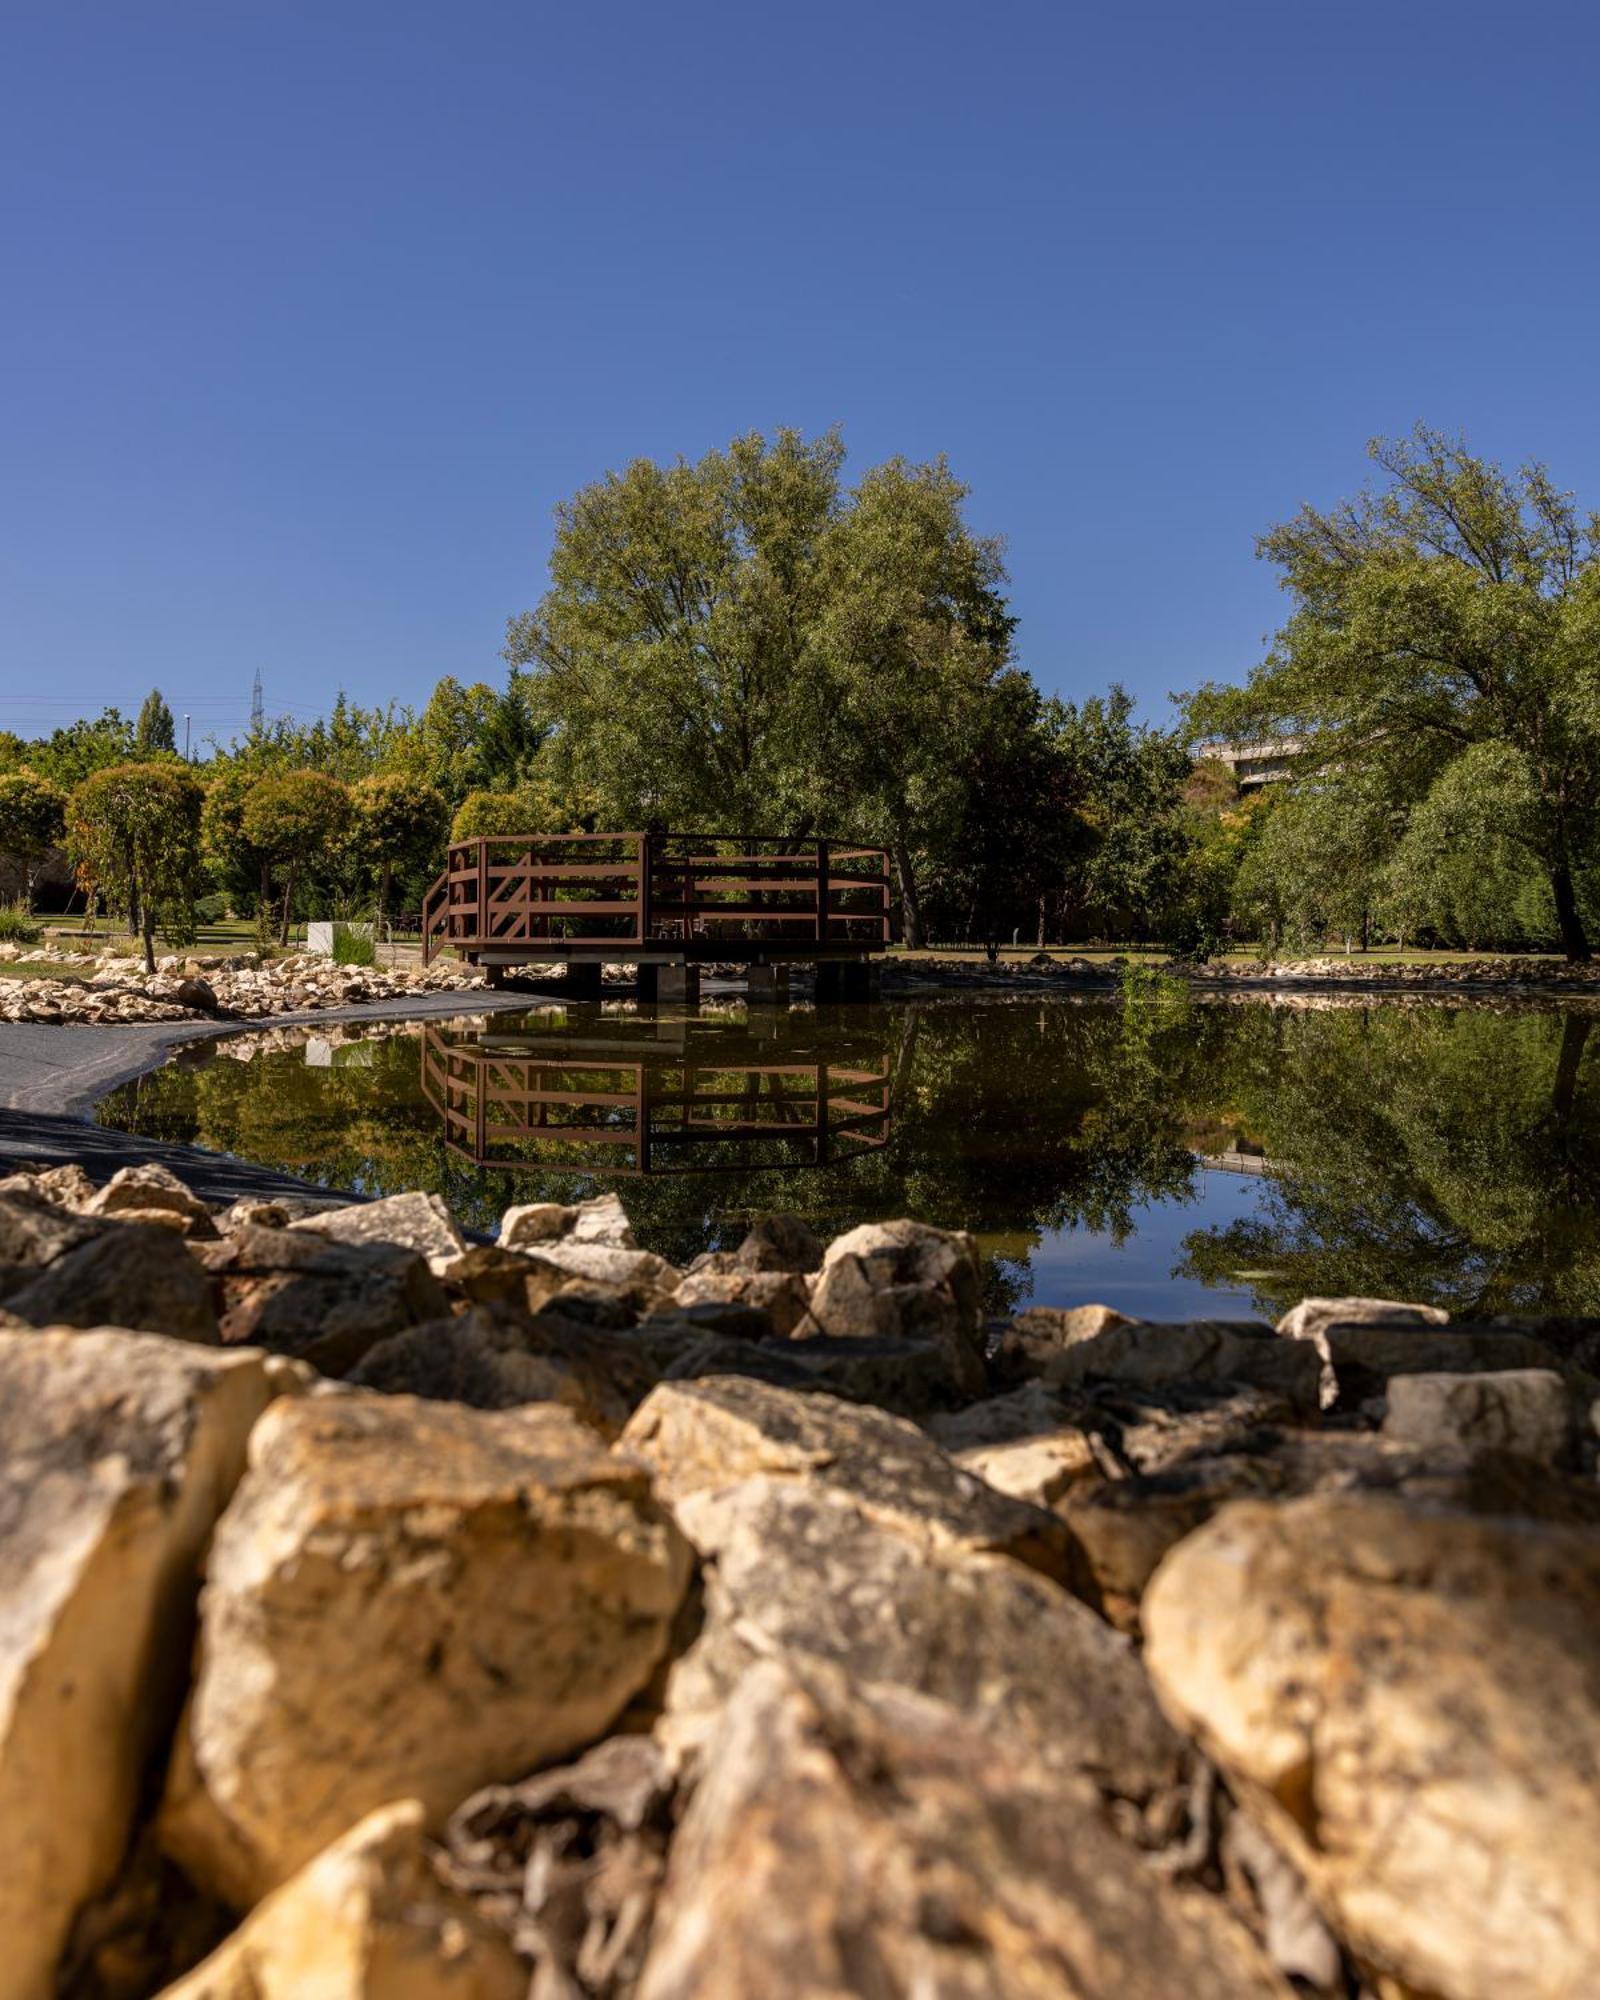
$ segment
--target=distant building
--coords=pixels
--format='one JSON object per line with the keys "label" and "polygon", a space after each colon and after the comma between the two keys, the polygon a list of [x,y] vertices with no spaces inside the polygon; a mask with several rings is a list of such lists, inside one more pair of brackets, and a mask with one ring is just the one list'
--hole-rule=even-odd
{"label": "distant building", "polygon": [[1230,770],[1241,791],[1251,791],[1267,784],[1285,780],[1293,776],[1293,761],[1303,747],[1302,740],[1294,738],[1281,738],[1241,744],[1233,744],[1217,741],[1198,744],[1194,753],[1197,761],[1204,760],[1223,764]]}

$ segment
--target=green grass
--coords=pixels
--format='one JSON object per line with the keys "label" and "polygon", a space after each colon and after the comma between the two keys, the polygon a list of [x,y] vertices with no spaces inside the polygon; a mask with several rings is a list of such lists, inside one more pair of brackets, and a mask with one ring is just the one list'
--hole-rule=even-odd
{"label": "green grass", "polygon": [[[1560,952],[1508,952],[1383,947],[1350,953],[1351,964],[1437,965],[1504,958],[1563,961]],[[1080,960],[1109,967],[1119,957],[1155,964],[1170,962],[1170,954],[1163,945],[1052,945],[1045,948],[1047,956],[1056,961]],[[891,957],[913,963],[952,960],[986,962],[982,946],[934,946],[915,951],[898,944],[889,948]],[[1312,958],[1344,960],[1343,949],[1331,946],[1322,950],[1280,951],[1276,962],[1284,964]],[[1259,947],[1245,945],[1212,955],[1212,962],[1260,962],[1265,955]],[[1037,946],[1003,947],[997,956],[1005,964],[1025,964],[1037,955]]]}

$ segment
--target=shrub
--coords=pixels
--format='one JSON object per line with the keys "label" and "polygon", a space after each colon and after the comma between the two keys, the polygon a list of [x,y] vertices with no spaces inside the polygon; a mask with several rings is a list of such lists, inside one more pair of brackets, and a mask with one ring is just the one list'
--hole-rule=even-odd
{"label": "shrub", "polygon": [[196,899],[194,909],[196,921],[212,926],[227,919],[230,905],[228,895],[218,892],[204,894]]}
{"label": "shrub", "polygon": [[356,930],[339,924],[334,929],[332,958],[335,965],[369,967],[376,964],[376,947],[372,936],[365,930]]}
{"label": "shrub", "polygon": [[0,942],[6,942],[31,945],[39,943],[43,937],[43,927],[31,919],[24,911],[14,908],[0,908]]}

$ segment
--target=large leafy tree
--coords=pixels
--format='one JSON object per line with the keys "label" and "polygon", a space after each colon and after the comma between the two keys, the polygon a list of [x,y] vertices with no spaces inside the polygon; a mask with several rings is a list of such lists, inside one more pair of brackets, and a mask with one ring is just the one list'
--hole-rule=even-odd
{"label": "large leafy tree", "polygon": [[0,776],[0,852],[15,859],[23,874],[25,907],[31,910],[35,880],[46,857],[63,840],[66,799],[59,789],[32,771],[19,770]]}
{"label": "large leafy tree", "polygon": [[158,689],[152,689],[142,704],[135,727],[135,749],[138,756],[147,759],[161,753],[174,753],[176,749],[175,725],[171,710]]}
{"label": "large leafy tree", "polygon": [[350,791],[354,828],[364,862],[378,871],[376,914],[380,930],[388,913],[392,885],[397,872],[403,876],[430,864],[437,865],[449,832],[450,806],[443,792],[425,780],[402,773],[386,773],[363,778]]}
{"label": "large leafy tree", "polygon": [[537,609],[511,622],[506,657],[529,674],[538,705],[556,727],[545,753],[567,784],[620,824],[801,835],[820,829],[893,845],[910,938],[918,934],[918,859],[952,837],[961,817],[960,750],[982,724],[983,698],[1008,661],[1011,624],[998,590],[1004,579],[997,545],[972,536],[961,519],[965,491],[943,465],[888,464],[869,474],[852,493],[842,486],[843,448],[836,432],[811,440],[783,430],[770,440],[752,434],[692,465],[637,462],[577,494],[558,510],[551,588]]}
{"label": "large leafy tree", "polygon": [[1107,695],[1057,707],[1055,726],[1062,753],[1074,768],[1076,788],[1083,801],[1084,834],[1062,875],[1063,915],[1076,926],[1111,935],[1145,935],[1183,895],[1190,841],[1181,816],[1192,762],[1174,733],[1136,722],[1131,697],[1118,685]]}
{"label": "large leafy tree", "polygon": [[1577,881],[1600,832],[1600,736],[1593,723],[1600,668],[1600,516],[1584,518],[1539,465],[1510,475],[1437,432],[1420,426],[1410,437],[1369,447],[1387,483],[1329,511],[1308,507],[1261,539],[1260,552],[1278,567],[1295,608],[1268,655],[1243,688],[1207,687],[1190,699],[1190,720],[1198,732],[1243,740],[1265,733],[1300,738],[1302,768],[1334,786],[1359,774],[1401,807],[1417,806],[1459,761],[1492,745],[1499,754],[1474,764],[1472,778],[1486,804],[1545,874],[1564,950],[1575,961],[1590,955]]}
{"label": "large leafy tree", "polygon": [[67,793],[94,772],[135,758],[135,729],[115,707],[107,707],[97,719],[81,718],[27,746],[26,762],[35,770]]}
{"label": "large leafy tree", "polygon": [[200,829],[204,789],[185,765],[173,762],[110,765],[83,780],[70,795],[66,814],[68,847],[84,885],[125,903],[137,923],[146,970],[155,970],[154,937],[158,926],[178,941],[193,934],[194,896],[200,869]]}
{"label": "large leafy tree", "polygon": [[349,788],[327,773],[307,770],[269,774],[257,780],[245,795],[239,815],[239,834],[259,858],[261,870],[261,898],[264,911],[280,895],[278,934],[279,945],[287,945],[296,885],[308,871],[331,860],[351,829],[352,809]]}

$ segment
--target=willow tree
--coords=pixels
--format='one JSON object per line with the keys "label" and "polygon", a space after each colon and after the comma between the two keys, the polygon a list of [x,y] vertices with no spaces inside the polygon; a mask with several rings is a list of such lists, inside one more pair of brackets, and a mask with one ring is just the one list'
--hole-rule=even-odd
{"label": "willow tree", "polygon": [[1197,732],[1242,740],[1270,734],[1300,739],[1299,768],[1334,786],[1359,774],[1403,810],[1417,806],[1464,759],[1452,782],[1479,791],[1481,810],[1534,860],[1546,879],[1563,948],[1573,961],[1590,956],[1577,883],[1600,837],[1600,516],[1584,517],[1538,464],[1512,475],[1470,454],[1462,443],[1421,426],[1409,437],[1368,447],[1388,483],[1325,512],[1309,506],[1262,538],[1258,552],[1278,567],[1295,610],[1244,688],[1207,686],[1189,700],[1190,722]]}
{"label": "willow tree", "polygon": [[200,870],[200,832],[204,790],[189,768],[177,762],[124,764],[108,767],[85,779],[71,794],[66,811],[67,845],[82,884],[126,905],[136,922],[147,972],[155,970],[154,937],[158,927],[179,942],[193,935],[195,890]]}

